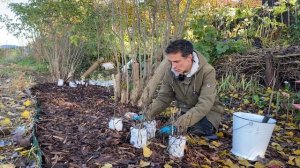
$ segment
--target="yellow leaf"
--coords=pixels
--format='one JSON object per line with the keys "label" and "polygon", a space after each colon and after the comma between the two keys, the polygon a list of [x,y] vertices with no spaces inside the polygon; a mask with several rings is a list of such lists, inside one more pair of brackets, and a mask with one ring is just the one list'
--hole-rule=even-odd
{"label": "yellow leaf", "polygon": [[213,141],[211,142],[213,146],[214,145],[216,147],[222,146],[220,145],[222,144],[216,141]]}
{"label": "yellow leaf", "polygon": [[150,162],[145,162],[147,161],[140,160],[140,167],[145,167],[150,165]]}
{"label": "yellow leaf", "polygon": [[164,168],[172,168],[172,166],[168,164],[166,164],[165,163]]}
{"label": "yellow leaf", "polygon": [[296,158],[293,156],[289,156],[289,161],[286,163],[290,165],[295,165],[294,159]]}
{"label": "yellow leaf", "polygon": [[152,151],[150,150],[151,149],[146,146],[144,146],[143,149],[143,153],[144,157],[150,157],[152,155]]}
{"label": "yellow leaf", "polygon": [[239,96],[237,93],[233,95],[234,98],[238,98]]}
{"label": "yellow leaf", "polygon": [[202,139],[200,139],[198,143],[200,145],[208,145],[208,142],[206,140]]}
{"label": "yellow leaf", "polygon": [[240,161],[239,159],[239,164],[243,165],[247,167],[252,166],[252,164],[250,164],[247,160],[243,159],[241,159]]}
{"label": "yellow leaf", "polygon": [[224,136],[223,132],[219,132],[215,134],[219,137],[224,137]]}
{"label": "yellow leaf", "polygon": [[286,132],[285,134],[291,137],[295,136],[294,135],[294,133],[290,131],[291,132]]}
{"label": "yellow leaf", "polygon": [[228,159],[224,161],[223,160],[223,164],[230,167],[231,168],[238,168],[240,167],[235,164],[229,159]]}
{"label": "yellow leaf", "polygon": [[259,110],[258,113],[259,115],[260,113],[260,115],[264,113],[263,110]]}
{"label": "yellow leaf", "polygon": [[258,162],[256,162],[254,166],[254,168],[265,168],[265,167],[262,163]]}
{"label": "yellow leaf", "polygon": [[275,149],[279,150],[280,151],[284,150],[283,149],[280,144],[273,142],[270,144],[275,147]]}
{"label": "yellow leaf", "polygon": [[15,165],[13,164],[0,164],[0,168],[15,168]]}
{"label": "yellow leaf", "polygon": [[6,126],[11,125],[11,122],[9,118],[5,118],[1,120],[0,123],[1,126]]}
{"label": "yellow leaf", "polygon": [[300,150],[295,150],[293,153],[296,155],[300,155]]}
{"label": "yellow leaf", "polygon": [[29,119],[30,115],[30,112],[26,110],[21,114],[21,117],[25,119]]}
{"label": "yellow leaf", "polygon": [[202,165],[201,168],[212,168],[208,165]]}
{"label": "yellow leaf", "polygon": [[270,93],[268,94],[272,93],[272,90],[269,86],[266,91],[266,93]]}
{"label": "yellow leaf", "polygon": [[24,103],[25,106],[27,107],[31,105],[33,103],[29,100],[26,100]]}
{"label": "yellow leaf", "polygon": [[30,152],[30,150],[24,150],[26,151],[22,151],[20,152],[21,156],[28,156]]}
{"label": "yellow leaf", "polygon": [[296,166],[299,167],[300,167],[300,158],[298,157],[296,157],[295,160]]}
{"label": "yellow leaf", "polygon": [[112,164],[108,163],[104,164],[101,168],[112,168],[114,166]]}

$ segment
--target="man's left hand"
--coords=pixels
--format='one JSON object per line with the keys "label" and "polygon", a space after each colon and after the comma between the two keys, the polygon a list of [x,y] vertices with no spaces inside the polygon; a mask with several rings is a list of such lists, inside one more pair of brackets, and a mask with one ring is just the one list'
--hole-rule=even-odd
{"label": "man's left hand", "polygon": [[177,130],[175,126],[169,125],[167,126],[166,126],[160,129],[159,132],[160,134],[164,134],[171,135],[172,133],[173,132],[171,131],[176,132],[176,130]]}

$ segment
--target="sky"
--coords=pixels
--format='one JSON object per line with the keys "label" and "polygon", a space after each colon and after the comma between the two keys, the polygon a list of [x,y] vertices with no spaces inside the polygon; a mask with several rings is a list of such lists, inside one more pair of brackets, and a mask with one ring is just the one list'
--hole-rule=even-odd
{"label": "sky", "polygon": [[[23,46],[27,44],[27,40],[23,38],[19,38],[15,37],[6,30],[6,28],[3,23],[0,23],[0,45],[16,45]],[[0,0],[0,15],[8,15],[9,18],[14,18],[15,16],[13,12],[8,8],[8,4],[11,3],[17,3],[24,2],[28,2],[28,0]]]}

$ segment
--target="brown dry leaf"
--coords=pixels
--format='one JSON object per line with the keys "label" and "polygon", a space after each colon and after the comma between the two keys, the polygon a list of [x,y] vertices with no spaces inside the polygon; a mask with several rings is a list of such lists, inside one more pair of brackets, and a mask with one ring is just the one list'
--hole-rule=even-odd
{"label": "brown dry leaf", "polygon": [[221,143],[216,141],[212,141],[211,144],[215,146],[216,147],[222,146],[221,145]]}
{"label": "brown dry leaf", "polygon": [[145,167],[150,165],[150,162],[145,162],[147,161],[140,160],[140,167]]}
{"label": "brown dry leaf", "polygon": [[165,163],[164,168],[172,168],[172,166],[168,164],[166,164]]}
{"label": "brown dry leaf", "polygon": [[254,166],[254,168],[265,168],[265,167],[262,163],[258,162],[256,162]]}
{"label": "brown dry leaf", "polygon": [[300,150],[295,150],[293,153],[293,154],[298,155],[300,155]]}
{"label": "brown dry leaf", "polygon": [[143,153],[144,157],[150,157],[152,155],[152,151],[150,150],[151,149],[146,146],[144,146],[143,149]]}
{"label": "brown dry leaf", "polygon": [[266,166],[270,167],[273,166],[278,166],[283,167],[284,165],[285,164],[281,162],[276,160],[272,160],[268,163],[267,164]]}

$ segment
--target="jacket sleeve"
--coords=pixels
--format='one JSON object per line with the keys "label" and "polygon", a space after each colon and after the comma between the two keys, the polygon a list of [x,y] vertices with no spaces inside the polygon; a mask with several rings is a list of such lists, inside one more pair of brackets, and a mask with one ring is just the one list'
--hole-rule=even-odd
{"label": "jacket sleeve", "polygon": [[146,118],[151,119],[155,117],[156,115],[160,113],[167,108],[174,99],[175,95],[171,83],[172,83],[172,79],[170,76],[169,71],[167,71],[164,76],[162,82],[157,98],[149,105],[148,110],[145,114],[146,116]]}
{"label": "jacket sleeve", "polygon": [[[183,115],[178,118],[174,124],[179,130],[179,131],[183,131],[195,124],[199,121],[204,117],[206,116],[213,106],[216,96],[217,92],[216,85],[216,74],[214,68],[210,67],[207,71],[207,72],[208,73],[204,74],[202,86],[200,89],[200,95],[199,95],[197,104]],[[202,81],[197,81],[200,82]]]}

